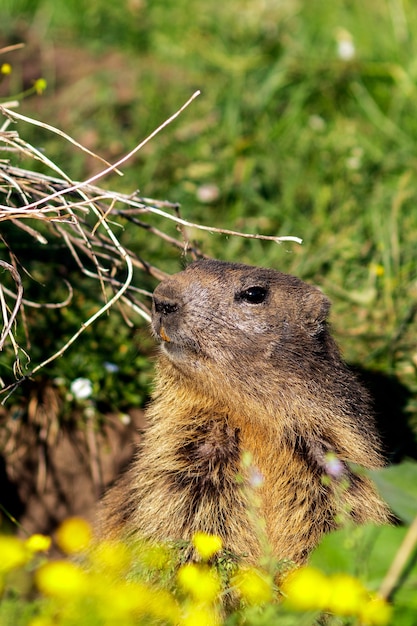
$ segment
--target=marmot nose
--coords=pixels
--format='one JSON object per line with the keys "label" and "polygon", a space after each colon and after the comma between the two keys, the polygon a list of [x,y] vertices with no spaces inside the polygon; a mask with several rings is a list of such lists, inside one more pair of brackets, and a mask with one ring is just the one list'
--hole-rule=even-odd
{"label": "marmot nose", "polygon": [[156,312],[162,315],[167,316],[174,313],[178,311],[179,305],[177,302],[166,299],[161,299],[154,296],[153,299],[154,307]]}

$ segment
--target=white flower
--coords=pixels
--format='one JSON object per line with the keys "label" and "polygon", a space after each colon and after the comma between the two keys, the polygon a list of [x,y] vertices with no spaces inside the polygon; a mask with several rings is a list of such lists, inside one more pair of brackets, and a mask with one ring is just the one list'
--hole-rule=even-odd
{"label": "white flower", "polygon": [[208,184],[210,183],[201,185],[197,188],[196,193],[197,199],[201,202],[206,203],[210,203],[216,201],[220,195],[220,191],[218,186],[214,184]]}
{"label": "white flower", "polygon": [[337,40],[337,51],[338,57],[344,61],[349,61],[353,59],[356,55],[356,51],[352,35],[347,31],[343,29],[340,29],[336,36]]}
{"label": "white flower", "polygon": [[339,478],[343,476],[346,470],[345,464],[341,461],[338,458],[334,453],[327,453],[325,460],[325,465],[326,471],[329,476],[333,478]]}
{"label": "white flower", "polygon": [[308,122],[311,129],[318,132],[324,131],[326,127],[326,123],[324,119],[321,116],[317,115],[311,115],[309,118]]}
{"label": "white flower", "polygon": [[119,366],[111,362],[105,361],[104,363],[104,367],[107,372],[110,373],[117,373],[119,370]]}
{"label": "white flower", "polygon": [[354,170],[358,170],[360,169],[362,165],[363,150],[361,147],[357,147],[352,150],[351,155],[351,156],[346,159],[346,164],[349,169]]}
{"label": "white flower", "polygon": [[264,482],[264,478],[261,472],[256,468],[252,466],[249,469],[249,483],[252,488],[257,488],[261,487]]}
{"label": "white flower", "polygon": [[79,400],[85,399],[91,396],[93,391],[93,387],[92,383],[89,379],[80,377],[74,380],[70,385],[70,389],[75,398]]}

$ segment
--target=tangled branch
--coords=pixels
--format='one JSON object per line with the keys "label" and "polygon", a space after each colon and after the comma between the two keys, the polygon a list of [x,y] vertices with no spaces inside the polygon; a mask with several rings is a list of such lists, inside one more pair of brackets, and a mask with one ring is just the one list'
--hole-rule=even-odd
{"label": "tangled branch", "polygon": [[[20,273],[26,271],[13,251],[12,244],[1,234],[0,239],[9,256],[9,260],[0,260],[0,265],[11,275],[15,288],[0,287],[0,303],[3,320],[3,330],[0,336],[0,351],[9,339],[15,352],[15,370],[16,382],[7,386],[3,384],[0,393],[9,395],[17,385],[63,354],[94,321],[118,302],[130,308],[146,320],[150,320],[150,310],[141,298],[151,295],[147,291],[132,285],[134,269],[138,269],[160,280],[166,276],[164,272],[121,244],[115,233],[118,227],[113,220],[124,221],[146,230],[151,235],[182,251],[187,250],[195,256],[201,255],[184,237],[183,230],[175,237],[140,219],[144,215],[161,217],[182,227],[249,238],[269,240],[278,243],[285,241],[302,242],[298,237],[275,237],[244,233],[193,223],[182,218],[179,213],[179,206],[174,203],[141,197],[135,192],[129,195],[103,189],[95,185],[97,181],[112,172],[121,174],[120,168],[164,128],[178,117],[200,93],[196,92],[181,108],[115,164],[110,164],[88,150],[60,130],[42,122],[23,116],[10,108],[0,107],[4,122],[0,129],[0,149],[6,153],[28,157],[41,163],[53,172],[52,176],[16,167],[7,158],[0,161],[0,222],[8,221],[13,227],[23,230],[38,243],[47,245],[51,237],[60,240],[70,253],[81,273],[98,281],[101,287],[104,304],[82,324],[76,333],[55,353],[23,375],[19,363],[19,346],[15,338],[14,329],[24,308],[42,306],[23,297],[23,285]],[[29,123],[60,136],[76,147],[101,161],[106,166],[99,173],[82,182],[73,181],[60,167],[34,146],[23,140],[18,132],[9,128],[11,123]],[[68,284],[69,295],[62,303],[49,303],[43,306],[64,307],[70,303],[74,289]],[[129,316],[125,315],[126,322],[131,324]]]}

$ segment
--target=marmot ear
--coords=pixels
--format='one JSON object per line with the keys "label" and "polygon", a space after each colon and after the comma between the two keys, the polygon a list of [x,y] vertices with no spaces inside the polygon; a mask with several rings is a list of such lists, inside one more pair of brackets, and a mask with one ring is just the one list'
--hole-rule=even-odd
{"label": "marmot ear", "polygon": [[303,299],[303,313],[306,324],[312,334],[315,334],[321,331],[328,316],[331,304],[327,297],[317,288],[312,288],[310,292],[305,295]]}

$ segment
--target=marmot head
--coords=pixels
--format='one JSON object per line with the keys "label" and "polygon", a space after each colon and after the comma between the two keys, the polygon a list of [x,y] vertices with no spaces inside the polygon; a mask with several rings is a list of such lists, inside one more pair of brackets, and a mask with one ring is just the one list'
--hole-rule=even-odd
{"label": "marmot head", "polygon": [[166,279],[154,291],[152,312],[152,325],[155,336],[162,342],[162,351],[175,366],[185,374],[189,373],[194,377],[199,374],[217,374],[220,382],[239,369],[239,379],[265,376],[269,370],[297,373],[302,368],[304,377],[311,368],[315,368],[327,353],[335,350],[328,333],[326,322],[330,304],[320,290],[307,284],[295,277],[274,270],[212,260],[200,260],[189,265],[185,270]]}

